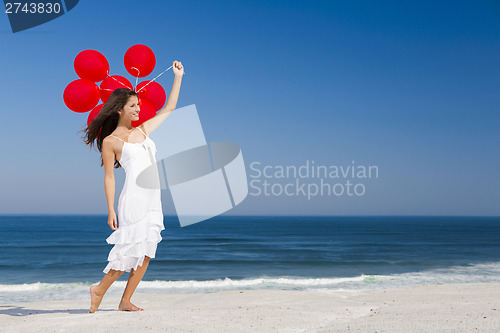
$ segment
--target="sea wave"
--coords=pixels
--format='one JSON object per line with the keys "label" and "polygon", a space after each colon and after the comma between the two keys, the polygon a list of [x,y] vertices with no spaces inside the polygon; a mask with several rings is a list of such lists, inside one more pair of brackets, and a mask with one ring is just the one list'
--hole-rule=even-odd
{"label": "sea wave", "polygon": [[[235,279],[227,278],[201,281],[197,280],[169,281],[165,280],[141,281],[135,293],[207,293],[228,290],[274,289],[283,290],[299,290],[315,292],[356,291],[394,288],[419,285],[434,284],[500,282],[500,262],[489,263],[464,265],[416,272],[386,275],[362,275],[350,277],[323,277],[319,278],[311,277],[285,276],[270,276],[242,279]],[[6,284],[0,285],[0,304],[34,301],[73,299],[87,299],[89,286],[99,281],[83,281],[85,282],[61,283],[42,283]],[[120,295],[125,287],[127,280],[118,280],[109,289],[107,295]]]}

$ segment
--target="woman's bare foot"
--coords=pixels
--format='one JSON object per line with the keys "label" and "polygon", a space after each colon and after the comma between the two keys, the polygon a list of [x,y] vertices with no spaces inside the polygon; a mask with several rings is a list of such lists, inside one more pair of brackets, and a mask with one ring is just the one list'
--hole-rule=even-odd
{"label": "woman's bare foot", "polygon": [[145,310],[134,305],[129,301],[127,301],[121,300],[121,301],[118,308],[121,311],[143,311]]}
{"label": "woman's bare foot", "polygon": [[102,301],[103,295],[98,294],[96,290],[97,286],[98,285],[92,285],[90,288],[91,302],[91,306],[89,312],[90,313],[94,313],[97,309]]}

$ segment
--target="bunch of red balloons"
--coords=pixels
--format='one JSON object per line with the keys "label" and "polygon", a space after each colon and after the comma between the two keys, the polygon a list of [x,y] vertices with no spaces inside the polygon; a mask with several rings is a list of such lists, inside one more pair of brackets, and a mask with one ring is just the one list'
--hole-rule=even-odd
{"label": "bunch of red balloons", "polygon": [[[139,120],[132,122],[132,126],[136,127],[145,121],[153,117],[163,106],[166,100],[166,95],[162,86],[157,82],[148,80],[140,82],[134,89],[129,80],[119,75],[109,75],[109,64],[105,56],[95,50],[83,50],[75,57],[74,66],[76,73],[80,78],[69,83],[64,90],[63,97],[66,106],[73,111],[81,113],[91,111],[87,120],[87,126],[95,118],[114,90],[118,88],[127,88],[136,91],[139,97]],[[124,57],[124,64],[127,72],[137,78],[142,78],[152,73],[156,63],[156,59],[152,50],[145,45],[137,44],[127,50]],[[101,82],[98,87],[97,82]],[[98,105],[100,99],[102,103]]]}

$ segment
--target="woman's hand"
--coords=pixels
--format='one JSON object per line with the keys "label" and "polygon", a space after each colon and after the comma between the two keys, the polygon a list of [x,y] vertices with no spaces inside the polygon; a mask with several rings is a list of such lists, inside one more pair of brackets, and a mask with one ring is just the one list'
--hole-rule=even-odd
{"label": "woman's hand", "polygon": [[181,78],[184,74],[184,69],[181,62],[177,61],[174,61],[173,64],[173,71],[175,76],[181,76]]}
{"label": "woman's hand", "polygon": [[108,220],[108,224],[113,230],[117,230],[118,226],[117,217],[115,212],[114,211],[110,213],[109,212]]}

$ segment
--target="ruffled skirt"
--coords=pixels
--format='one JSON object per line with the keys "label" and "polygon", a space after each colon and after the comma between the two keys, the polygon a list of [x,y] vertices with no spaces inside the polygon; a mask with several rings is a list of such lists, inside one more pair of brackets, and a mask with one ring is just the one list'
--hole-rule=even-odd
{"label": "ruffled skirt", "polygon": [[114,244],[108,256],[108,263],[103,272],[107,274],[110,269],[129,272],[133,269],[136,270],[138,266],[142,266],[145,256],[155,258],[157,244],[162,240],[161,231],[165,229],[163,222],[163,212],[160,210],[149,210],[142,218],[133,223],[129,224],[119,225],[119,228],[112,233],[105,241],[109,244]]}

